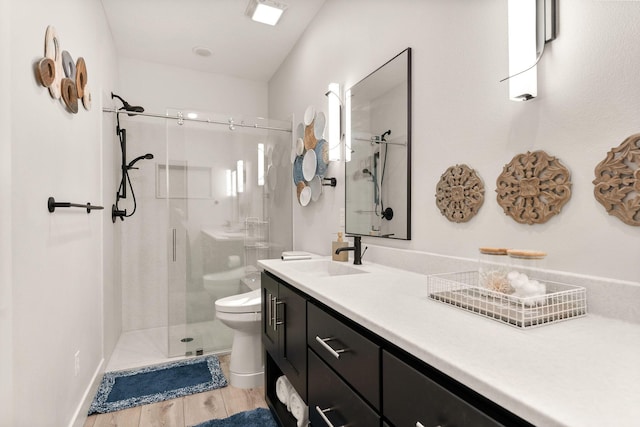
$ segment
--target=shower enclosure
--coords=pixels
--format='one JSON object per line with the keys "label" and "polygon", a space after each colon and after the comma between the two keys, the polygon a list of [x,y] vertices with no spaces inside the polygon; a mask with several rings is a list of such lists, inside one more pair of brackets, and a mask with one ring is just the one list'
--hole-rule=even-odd
{"label": "shower enclosure", "polygon": [[167,110],[166,116],[149,114],[120,118],[123,127],[127,127],[130,154],[152,153],[155,157],[130,174],[137,202],[137,214],[124,222],[122,238],[123,331],[148,329],[151,342],[169,357],[228,351],[231,347],[232,331],[216,319],[214,301],[219,298],[249,291],[260,286],[257,260],[277,257],[292,246],[291,214],[292,191],[290,153],[292,141],[291,122],[256,118],[229,117],[194,111]]}

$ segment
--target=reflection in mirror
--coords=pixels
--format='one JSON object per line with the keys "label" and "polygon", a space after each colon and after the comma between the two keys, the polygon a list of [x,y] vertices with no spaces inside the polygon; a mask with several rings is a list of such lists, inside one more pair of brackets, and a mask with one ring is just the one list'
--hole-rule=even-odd
{"label": "reflection in mirror", "polygon": [[347,116],[345,179],[346,206],[345,231],[350,234],[374,236],[410,240],[410,145],[411,115],[410,102],[411,80],[411,49],[408,48],[348,90],[346,94]]}

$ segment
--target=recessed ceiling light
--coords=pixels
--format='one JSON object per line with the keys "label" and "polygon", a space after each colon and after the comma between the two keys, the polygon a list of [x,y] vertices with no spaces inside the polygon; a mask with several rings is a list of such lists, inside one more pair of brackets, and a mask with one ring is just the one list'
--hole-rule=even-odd
{"label": "recessed ceiling light", "polygon": [[275,26],[288,6],[286,4],[270,0],[250,0],[249,4],[245,12],[245,14],[255,21],[270,25]]}
{"label": "recessed ceiling light", "polygon": [[208,57],[212,55],[212,51],[208,47],[197,46],[192,49],[192,52],[196,55],[203,57]]}

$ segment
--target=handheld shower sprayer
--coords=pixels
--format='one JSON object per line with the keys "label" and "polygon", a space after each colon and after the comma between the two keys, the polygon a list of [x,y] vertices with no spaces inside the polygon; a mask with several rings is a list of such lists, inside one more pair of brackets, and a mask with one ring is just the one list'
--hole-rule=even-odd
{"label": "handheld shower sprayer", "polygon": [[154,158],[153,154],[149,153],[146,154],[141,156],[140,156],[131,161],[126,167],[128,170],[133,169],[137,169],[132,166],[139,161],[145,159],[152,159]]}

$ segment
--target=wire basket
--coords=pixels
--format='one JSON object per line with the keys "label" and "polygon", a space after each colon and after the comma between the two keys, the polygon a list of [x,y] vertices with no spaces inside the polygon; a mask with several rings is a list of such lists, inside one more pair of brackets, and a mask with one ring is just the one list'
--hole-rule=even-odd
{"label": "wire basket", "polygon": [[535,327],[586,315],[587,309],[586,288],[554,282],[544,281],[546,288],[546,295],[523,298],[483,288],[478,285],[479,276],[477,271],[462,272],[432,275],[428,277],[428,290],[429,298],[444,303],[520,328],[526,328]]}

